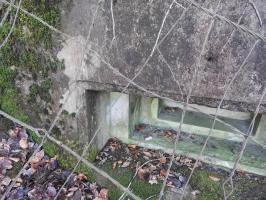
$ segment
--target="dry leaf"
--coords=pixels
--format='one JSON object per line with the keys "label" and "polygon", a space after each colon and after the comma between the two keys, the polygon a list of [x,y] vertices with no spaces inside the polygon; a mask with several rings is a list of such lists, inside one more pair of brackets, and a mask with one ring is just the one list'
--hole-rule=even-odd
{"label": "dry leaf", "polygon": [[165,162],[166,164],[166,158],[164,156],[160,158],[160,163],[164,164]]}
{"label": "dry leaf", "polygon": [[101,188],[99,195],[99,199],[104,200],[108,200],[108,189],[103,188],[102,190]]}
{"label": "dry leaf", "polygon": [[6,177],[2,180],[1,185],[8,186],[10,184],[11,180],[8,176]]}
{"label": "dry leaf", "polygon": [[128,162],[127,160],[126,163],[125,161],[121,167],[125,168],[129,166],[130,164],[129,160]]}
{"label": "dry leaf", "polygon": [[220,178],[213,176],[209,176],[209,179],[213,181],[217,182],[221,179]]}
{"label": "dry leaf", "polygon": [[137,146],[138,145],[132,144],[128,144],[128,147],[131,148],[135,149]]}
{"label": "dry leaf", "polygon": [[142,180],[148,180],[148,179],[150,175],[150,173],[146,170],[141,168],[140,170],[139,168],[137,175],[138,173],[138,177]]}
{"label": "dry leaf", "polygon": [[33,169],[37,169],[39,165],[39,161],[40,162],[37,158],[33,158],[31,161],[31,166]]}
{"label": "dry leaf", "polygon": [[165,176],[166,174],[166,170],[162,169],[160,171],[160,176]]}
{"label": "dry leaf", "polygon": [[148,157],[152,157],[152,154],[149,152],[145,152],[145,151],[142,153]]}
{"label": "dry leaf", "polygon": [[42,151],[37,152],[34,157],[37,161],[38,159],[38,162],[41,161],[44,156],[44,150],[40,150]]}
{"label": "dry leaf", "polygon": [[83,180],[87,180],[87,176],[82,173],[80,173],[77,175],[77,179],[83,181]]}
{"label": "dry leaf", "polygon": [[28,147],[28,142],[26,138],[22,138],[19,142],[20,147],[23,149],[27,149]]}
{"label": "dry leaf", "polygon": [[112,166],[113,171],[116,167],[117,165],[117,162],[114,162]]}
{"label": "dry leaf", "polygon": [[71,188],[67,190],[70,192],[74,192],[78,190],[78,187],[71,187]]}

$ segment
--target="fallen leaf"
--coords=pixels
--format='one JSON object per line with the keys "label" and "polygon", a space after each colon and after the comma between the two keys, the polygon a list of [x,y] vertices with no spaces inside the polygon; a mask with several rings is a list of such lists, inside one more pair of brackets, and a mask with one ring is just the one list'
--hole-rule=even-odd
{"label": "fallen leaf", "polygon": [[164,164],[165,162],[166,164],[166,158],[164,156],[160,158],[160,163]]}
{"label": "fallen leaf", "polygon": [[221,179],[220,178],[213,176],[209,176],[209,179],[213,181],[217,182]]}
{"label": "fallen leaf", "polygon": [[148,171],[141,168],[140,170],[139,168],[137,175],[138,173],[138,177],[142,180],[148,180],[150,175],[150,173]]}
{"label": "fallen leaf", "polygon": [[117,162],[114,162],[112,166],[113,171],[116,167],[117,165]]}
{"label": "fallen leaf", "polygon": [[8,169],[12,169],[13,165],[12,167],[12,162],[6,158],[2,159],[0,161],[0,169],[3,170]]}
{"label": "fallen leaf", "polygon": [[22,138],[19,142],[20,147],[23,149],[27,149],[28,147],[28,143],[27,138]]}
{"label": "fallen leaf", "polygon": [[43,159],[44,155],[44,150],[40,150],[42,151],[37,152],[34,157],[35,160],[39,162]]}
{"label": "fallen leaf", "polygon": [[128,144],[128,147],[131,148],[135,149],[137,146],[136,144]]}
{"label": "fallen leaf", "polygon": [[143,154],[149,157],[152,157],[152,154],[149,152],[145,152],[144,150]]}
{"label": "fallen leaf", "polygon": [[11,178],[9,178],[8,176],[6,177],[2,180],[1,185],[8,186],[10,184],[11,180]]}
{"label": "fallen leaf", "polygon": [[38,159],[34,158],[31,160],[31,166],[33,169],[37,169],[38,168],[39,164],[40,161]]}
{"label": "fallen leaf", "polygon": [[108,189],[103,188],[103,189],[100,190],[99,197],[101,200],[108,200]]}
{"label": "fallen leaf", "polygon": [[73,192],[77,191],[78,189],[78,187],[70,187],[72,188],[68,189],[68,191]]}
{"label": "fallen leaf", "polygon": [[29,177],[33,175],[36,171],[36,169],[35,169],[31,167],[31,168],[28,169],[23,172],[24,177],[25,176],[29,176]]}
{"label": "fallen leaf", "polygon": [[120,160],[116,162],[119,164],[122,164],[123,162],[124,161]]}
{"label": "fallen leaf", "polygon": [[127,161],[123,163],[121,167],[125,168],[129,166],[131,164],[129,163],[131,162]]}
{"label": "fallen leaf", "polygon": [[82,173],[80,173],[77,175],[77,179],[83,181],[83,180],[87,180],[87,176]]}
{"label": "fallen leaf", "polygon": [[160,171],[160,176],[165,176],[166,174],[166,170],[162,169]]}

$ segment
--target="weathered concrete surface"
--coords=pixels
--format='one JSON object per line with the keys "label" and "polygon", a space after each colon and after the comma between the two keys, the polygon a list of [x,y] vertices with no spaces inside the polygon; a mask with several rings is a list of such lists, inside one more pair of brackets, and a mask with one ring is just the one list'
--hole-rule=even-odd
{"label": "weathered concrete surface", "polygon": [[[108,68],[103,59],[108,62],[128,78],[133,78],[141,68],[151,53],[164,17],[172,1],[154,1],[151,5],[147,1],[113,0],[113,7],[114,25],[112,21],[111,1],[105,1],[98,3],[94,0],[87,1],[83,0],[76,0],[70,3],[65,2],[62,11],[62,30],[74,37],[66,42],[58,57],[66,60],[66,74],[71,80],[78,79],[117,86],[126,86],[127,82]],[[182,93],[186,93],[190,85],[195,68],[199,67],[192,93],[192,102],[214,106],[218,106],[216,100],[221,99],[228,83],[239,68],[257,39],[250,35],[237,29],[228,42],[234,28],[227,23],[216,19],[199,63],[199,55],[212,18],[194,6],[190,6],[184,14],[181,5],[188,8],[189,4],[185,1],[178,0],[179,5],[174,3],[166,19],[159,38],[158,48],[161,54],[156,50],[140,75],[134,80],[137,84],[164,96],[169,96],[181,100],[179,88],[173,77],[179,81]],[[264,68],[266,63],[266,47],[265,42],[260,41],[253,51],[225,97],[226,102],[224,107],[234,110],[254,110],[254,106],[259,100],[265,84],[266,72]],[[261,0],[255,2],[264,26],[259,26],[259,21],[252,6],[243,0],[224,0],[218,8],[218,13],[237,23],[242,15],[240,24],[252,30],[265,36],[266,18],[266,3]],[[197,1],[200,5],[213,11],[216,9],[218,1],[213,0]],[[91,26],[96,9],[97,11],[92,28]],[[176,23],[175,27],[167,34],[171,26]],[[79,45],[72,47],[76,41]],[[77,59],[81,62],[71,62]],[[97,54],[89,49],[96,50]],[[244,102],[239,104],[233,102]],[[266,97],[263,102],[266,103]],[[115,31],[115,39],[113,33]],[[252,105],[248,106],[244,103]]]}

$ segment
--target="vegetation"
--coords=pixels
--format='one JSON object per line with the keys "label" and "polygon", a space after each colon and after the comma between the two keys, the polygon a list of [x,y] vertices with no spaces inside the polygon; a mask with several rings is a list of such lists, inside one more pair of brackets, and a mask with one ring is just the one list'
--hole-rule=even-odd
{"label": "vegetation", "polygon": [[49,79],[46,79],[39,84],[37,83],[32,84],[29,89],[29,91],[30,91],[28,96],[27,99],[29,103],[34,103],[36,101],[36,97],[39,96],[42,100],[47,101],[45,102],[51,101],[51,96],[49,94],[49,89],[51,88],[52,84],[52,80],[48,78]]}
{"label": "vegetation", "polygon": [[[160,184],[151,185],[150,183],[141,180],[136,177],[132,183],[131,188],[134,193],[143,199],[145,199],[155,194],[159,193],[162,185]],[[127,187],[131,180],[134,175],[135,171],[132,170],[128,168],[118,168],[114,169],[112,168],[112,164],[113,163],[109,162],[103,165],[102,169],[105,171],[112,177],[122,184],[123,186]],[[114,186],[110,186],[110,183],[106,182],[107,183],[99,183],[108,186],[109,192],[109,199],[112,200],[117,200],[122,195],[121,191]]]}
{"label": "vegetation", "polygon": [[[29,102],[34,102],[35,97],[38,95],[46,101],[49,101],[48,91],[51,86],[51,80],[46,78],[49,71],[54,71],[58,68],[62,68],[62,64],[48,52],[52,50],[52,31],[41,23],[22,12],[19,12],[17,21],[11,36],[6,44],[2,48],[0,52],[0,108],[17,118],[23,121],[29,121],[29,117],[23,113],[23,111],[20,106],[21,101],[23,101],[15,84],[15,79],[18,71],[23,69],[31,73],[35,80],[39,79],[46,79],[39,84],[33,84],[30,89],[30,93],[28,98]],[[48,1],[42,0],[39,1],[23,0],[22,7],[40,17],[53,26],[58,27],[60,26],[59,0]],[[3,41],[10,29],[13,20],[7,19],[0,31],[0,41]],[[16,11],[14,8],[10,11],[13,17]]]}

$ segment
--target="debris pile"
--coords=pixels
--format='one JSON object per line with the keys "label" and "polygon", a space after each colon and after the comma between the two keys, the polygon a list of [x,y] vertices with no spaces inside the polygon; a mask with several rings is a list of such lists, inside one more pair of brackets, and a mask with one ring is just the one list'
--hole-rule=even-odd
{"label": "debris pile", "polygon": [[[151,184],[157,184],[165,178],[170,161],[171,157],[167,154],[157,150],[153,150],[141,147],[135,144],[129,144],[127,145],[116,139],[110,139],[106,145],[103,149],[98,155],[96,159],[98,161],[98,165],[103,165],[106,161],[112,162],[113,169],[120,167],[122,168],[129,167],[135,171],[139,179],[147,181]],[[167,182],[167,186],[176,189],[180,189],[186,184],[187,178],[184,174],[180,173],[173,168],[170,172]],[[176,156],[173,163],[176,167],[180,167],[184,166],[190,168],[194,166],[195,160],[192,159],[185,156]],[[200,166],[202,162],[198,162],[198,166]]]}
{"label": "debris pile", "polygon": [[[21,177],[17,178],[14,186],[6,198],[8,200],[21,200],[25,199],[36,200],[51,200],[55,198],[61,187],[67,179],[69,177],[67,182],[56,199],[69,199],[78,200],[82,199],[95,200],[108,200],[108,190],[99,186],[98,184],[89,182],[87,177],[83,174],[71,174],[71,170],[68,170],[60,168],[58,161],[56,157],[49,158],[42,149],[40,151],[35,154],[31,161],[29,166],[22,173]],[[31,140],[24,128],[19,126],[16,126],[9,130],[8,137],[5,133],[1,133],[0,152],[0,198],[14,179],[18,172],[36,149],[39,146]],[[18,165],[20,169],[16,169]]]}

